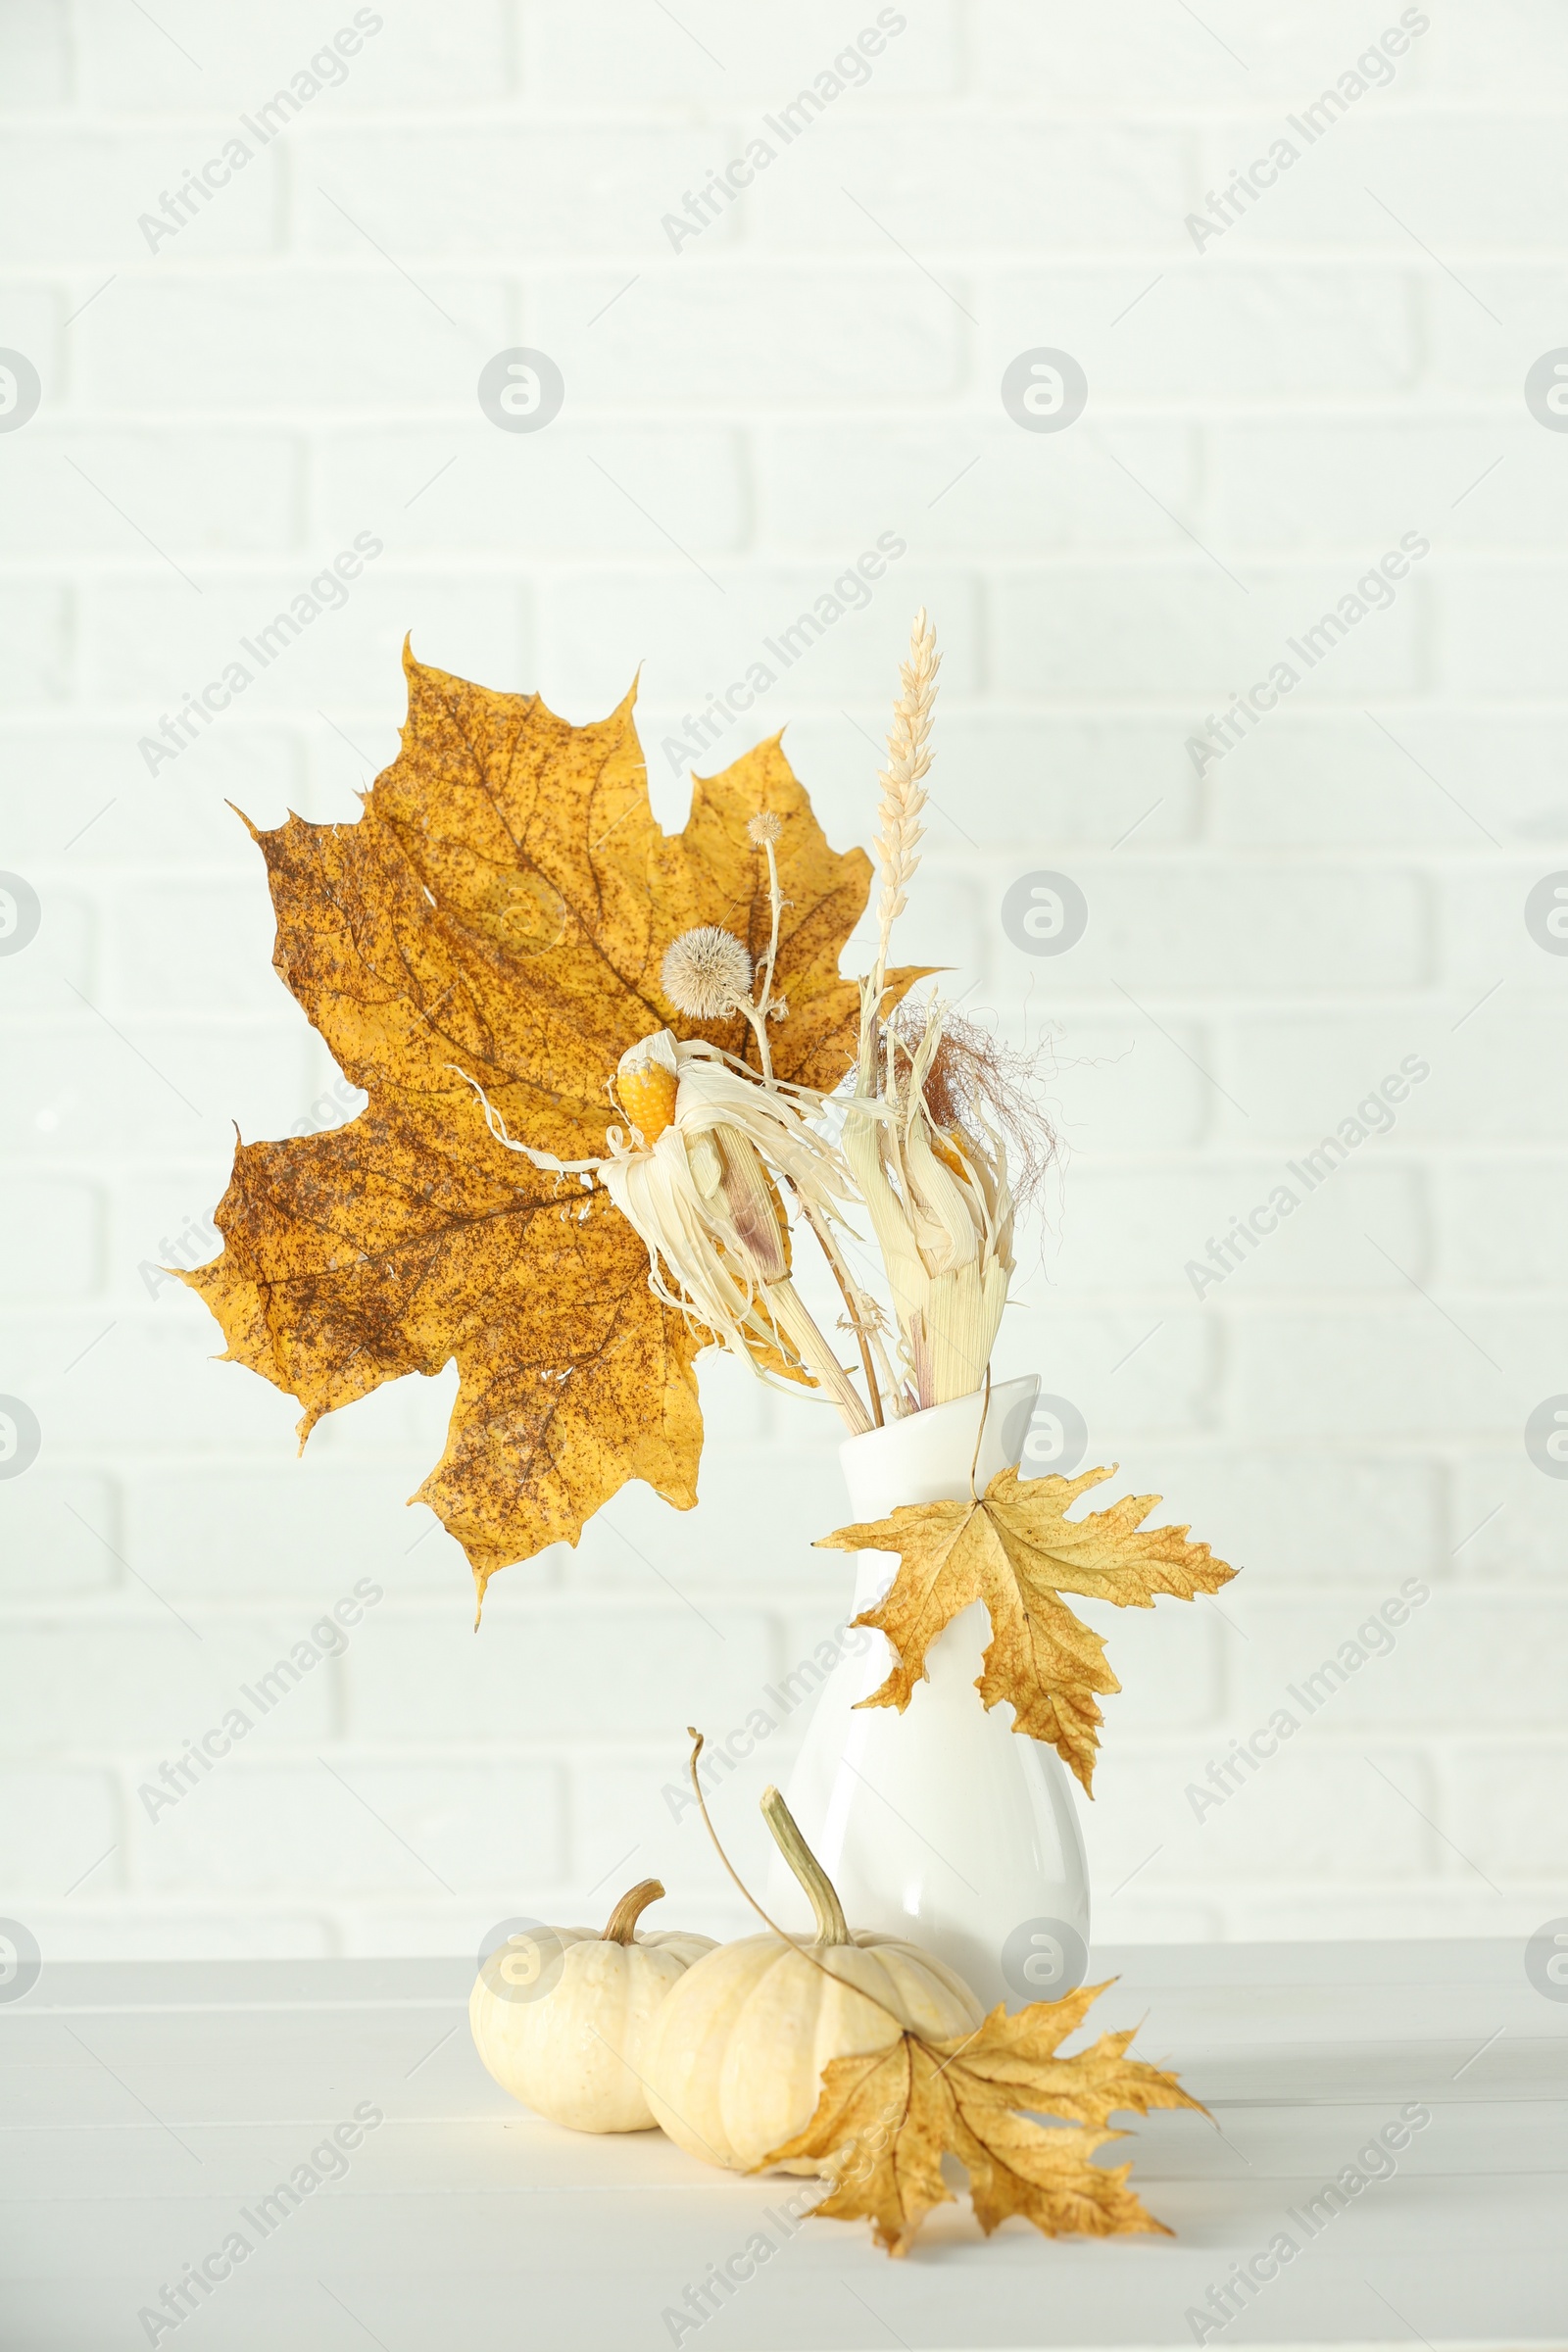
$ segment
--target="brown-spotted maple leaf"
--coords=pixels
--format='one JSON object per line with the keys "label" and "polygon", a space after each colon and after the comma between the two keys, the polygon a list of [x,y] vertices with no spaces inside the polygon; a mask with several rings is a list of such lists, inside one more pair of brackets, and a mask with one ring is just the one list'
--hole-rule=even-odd
{"label": "brown-spotted maple leaf", "polygon": [[1185,1598],[1216,1590],[1236,1574],[1205,1545],[1187,1542],[1187,1526],[1147,1529],[1142,1524],[1160,1496],[1128,1496],[1076,1522],[1065,1515],[1084,1493],[1114,1474],[1114,1464],[1067,1479],[1054,1475],[1024,1479],[1009,1467],[996,1474],[981,1496],[900,1507],[884,1520],[848,1526],[819,1541],[821,1548],[896,1550],[901,1564],[885,1599],[854,1621],[884,1633],[896,1654],[888,1678],[860,1704],[907,1707],[932,1643],[954,1618],[978,1598],[987,1607],[992,1633],[976,1687],[988,1708],[1005,1700],[1014,1708],[1013,1731],[1052,1743],[1090,1795],[1102,1712],[1095,1694],[1120,1690],[1100,1639],[1058,1597],[1066,1592],[1122,1606],[1151,1607],[1158,1594]]}
{"label": "brown-spotted maple leaf", "polygon": [[[300,1399],[302,1443],[319,1416],[406,1373],[460,1367],[445,1455],[417,1492],[465,1546],[481,1594],[491,1573],[557,1541],[576,1543],[584,1521],[628,1480],[642,1479],[679,1509],[694,1505],[702,1435],[693,1361],[703,1337],[650,1293],[647,1250],[608,1198],[541,1172],[494,1143],[464,1071],[481,1086],[512,1135],[565,1159],[600,1153],[614,1107],[606,1090],[623,1051],[659,1029],[709,1040],[755,1065],[755,1041],[742,1016],[689,1021],[662,992],[663,952],[688,928],[716,924],[763,955],[771,921],[766,863],[746,826],[762,809],[780,819],[775,851],[785,902],[773,987],[789,1008],[769,1029],[779,1078],[831,1090],[855,1058],[859,996],[837,960],[867,901],[871,867],[863,851],[832,852],[775,737],[696,786],[684,830],[667,836],[653,816],[630,695],[604,720],[577,728],[529,696],[493,692],[421,664],[405,651],[409,705],[400,753],[366,795],[358,821],[257,829],[276,916],[275,967],[368,1105],[345,1128],[308,1138],[241,1145],[218,1217],[222,1255],[183,1278],[208,1301],[237,1360]],[[920,973],[892,976],[895,1002]]]}
{"label": "brown-spotted maple leaf", "polygon": [[[1048,2234],[1102,2235],[1135,2231],[1169,2233],[1127,2184],[1132,2166],[1102,2167],[1092,2161],[1099,2148],[1126,2133],[1106,2127],[1111,2113],[1164,2107],[1208,2112],[1168,2073],[1125,2055],[1134,2032],[1105,2034],[1087,2051],[1064,2059],[1056,2053],[1105,1985],[1081,1987],[1055,2003],[1033,2003],[1009,2018],[1000,2004],[968,2037],[932,2041],[908,2032],[871,2052],[834,2059],[823,2069],[820,2102],[805,2130],[763,2160],[816,2159],[835,2183],[814,2217],[870,2220],[876,2241],[894,2255],[905,2255],[929,2210],[954,2198],[942,2176],[941,2159],[951,2153],[964,2166],[977,2222],[987,2235],[1015,2214]],[[1039,2113],[1063,2119],[1059,2127],[1032,2120]]]}

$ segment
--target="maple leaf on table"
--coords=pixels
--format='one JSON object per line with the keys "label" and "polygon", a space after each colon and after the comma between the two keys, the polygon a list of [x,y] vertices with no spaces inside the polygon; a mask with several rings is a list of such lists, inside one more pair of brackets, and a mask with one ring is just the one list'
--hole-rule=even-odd
{"label": "maple leaf on table", "polygon": [[[775,737],[695,787],[684,831],[666,836],[653,815],[629,695],[605,720],[576,728],[532,697],[492,692],[419,663],[406,651],[409,709],[398,759],[374,781],[356,822],[251,827],[266,861],[276,919],[275,967],[368,1105],[347,1127],[307,1138],[240,1145],[217,1221],[225,1245],[219,1259],[184,1276],[223,1327],[228,1355],[299,1398],[302,1442],[321,1415],[404,1374],[459,1365],[460,1385],[443,1458],[417,1492],[466,1548],[480,1593],[493,1571],[558,1541],[576,1543],[584,1521],[630,1479],[643,1479],[676,1508],[694,1505],[702,1431],[692,1360],[706,1340],[650,1292],[647,1249],[605,1194],[580,1192],[495,1145],[464,1072],[480,1084],[512,1135],[566,1159],[599,1153],[615,1108],[606,1091],[622,1052],[659,1029],[710,1041],[755,1066],[755,1040],[741,1015],[695,1023],[662,995],[662,958],[681,932],[716,924],[763,956],[771,934],[767,868],[746,826],[762,809],[781,820],[775,850],[784,901],[773,992],[789,1005],[768,1036],[778,1078],[831,1091],[855,1060],[859,992],[838,973],[839,954],[864,909],[872,869],[864,851],[832,852]],[[892,976],[896,1000],[921,975],[908,968]]]}
{"label": "maple leaf on table", "polygon": [[[1058,2002],[1032,2004],[1009,2018],[1000,2004],[969,2036],[938,2041],[907,2032],[881,2048],[828,2062],[816,2110],[804,2131],[763,2160],[817,2159],[835,2183],[812,2217],[871,2221],[876,2241],[894,2255],[906,2254],[928,2211],[954,2198],[942,2176],[941,2157],[951,2153],[965,2167],[976,2219],[988,2236],[1008,2217],[1019,2214],[1047,2234],[1103,2235],[1139,2231],[1169,2233],[1127,2185],[1130,2164],[1108,2169],[1092,2161],[1099,2147],[1127,2134],[1106,2126],[1112,2112],[1183,2107],[1206,2114],[1170,2074],[1125,2055],[1133,2031],[1103,2034],[1089,2050],[1063,2059],[1056,2052],[1105,1985],[1081,1987]],[[1031,2120],[1038,2113],[1064,2119],[1058,2128]]]}
{"label": "maple leaf on table", "polygon": [[1189,1544],[1187,1527],[1142,1527],[1159,1496],[1130,1496],[1075,1522],[1064,1515],[1085,1492],[1114,1475],[1114,1466],[1064,1477],[1022,1478],[1010,1467],[998,1472],[978,1498],[902,1506],[885,1519],[845,1527],[819,1541],[820,1548],[896,1550],[901,1564],[885,1598],[854,1621],[884,1633],[894,1651],[893,1667],[883,1684],[859,1704],[907,1707],[932,1643],[957,1614],[979,1598],[987,1607],[992,1633],[976,1687],[988,1708],[1006,1700],[1014,1709],[1013,1730],[1054,1745],[1090,1795],[1102,1714],[1096,1694],[1121,1689],[1105,1658],[1103,1642],[1058,1597],[1064,1592],[1124,1606],[1151,1607],[1158,1594],[1186,1598],[1216,1590],[1237,1573],[1202,1544]]}

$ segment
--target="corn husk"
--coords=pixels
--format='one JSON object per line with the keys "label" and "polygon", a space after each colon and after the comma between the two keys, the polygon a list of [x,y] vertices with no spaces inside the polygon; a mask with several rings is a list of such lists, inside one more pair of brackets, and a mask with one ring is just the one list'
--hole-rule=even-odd
{"label": "corn husk", "polygon": [[845,1111],[843,1150],[869,1214],[889,1282],[901,1336],[901,1349],[920,1408],[967,1395],[982,1385],[1004,1310],[1012,1270],[1013,1205],[1003,1140],[984,1124],[985,1145],[963,1130],[936,1128],[922,1087],[942,1036],[942,1009],[932,1005],[923,1038],[901,1081],[894,1052],[879,1053],[871,1075],[881,1089],[871,1093],[863,1083]]}
{"label": "corn husk", "polygon": [[644,1100],[651,1075],[663,1071],[676,1079],[673,1115],[649,1143],[639,1130],[629,1141],[617,1127],[609,1130],[610,1152],[600,1159],[568,1162],[512,1140],[489,1103],[484,1104],[492,1135],[544,1169],[588,1177],[602,1186],[648,1247],[652,1291],[691,1324],[769,1378],[767,1358],[777,1355],[786,1374],[801,1370],[834,1401],[853,1434],[872,1426],[863,1404],[790,1279],[789,1230],[770,1169],[789,1181],[821,1217],[833,1217],[854,1188],[833,1147],[811,1131],[788,1093],[731,1071],[714,1049],[700,1041],[678,1042],[667,1029],[640,1042],[621,1058],[622,1099]]}

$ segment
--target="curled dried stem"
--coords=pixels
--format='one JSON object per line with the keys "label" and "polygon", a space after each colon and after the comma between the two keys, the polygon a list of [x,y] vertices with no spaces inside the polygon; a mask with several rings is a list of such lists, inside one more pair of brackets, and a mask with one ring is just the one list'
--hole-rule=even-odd
{"label": "curled dried stem", "polygon": [[[708,1809],[699,1775],[699,1764],[706,1736],[689,1724],[688,1735],[694,1743],[688,1769],[702,1818],[720,1863],[746,1902],[769,1930],[819,1972],[841,1985],[846,1982],[818,1956],[817,1950],[791,1935],[765,1912],[735,1870],[719,1838]],[[852,1988],[894,2020],[900,2031],[907,2031],[905,2022],[887,2003],[858,1984]],[[777,1840],[777,1835],[766,1801],[766,1794],[778,1798],[778,1810],[788,1813],[775,1788],[765,1792],[761,1808]],[[851,1944],[855,1940],[846,1928],[843,1941]],[[806,1851],[804,1838],[796,1828],[795,1834]],[[785,1857],[794,1869],[794,1862],[786,1851]],[[827,1948],[837,1948],[836,1941]],[[837,1916],[842,1923],[841,1909]]]}

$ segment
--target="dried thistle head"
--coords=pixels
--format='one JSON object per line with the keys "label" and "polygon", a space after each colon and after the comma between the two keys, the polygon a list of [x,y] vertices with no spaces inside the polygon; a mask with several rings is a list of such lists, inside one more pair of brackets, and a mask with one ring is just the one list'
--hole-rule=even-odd
{"label": "dried thistle head", "polygon": [[709,925],[692,928],[675,939],[666,951],[662,966],[662,983],[665,996],[683,1014],[702,1021],[718,1018],[749,999],[753,970],[751,953],[735,935],[719,927]]}
{"label": "dried thistle head", "polygon": [[1008,1179],[1015,1202],[1022,1208],[1038,1191],[1056,1153],[1056,1138],[1043,1109],[1040,1061],[1045,1049],[1032,1054],[1002,1045],[984,1026],[936,1005],[905,1003],[888,1022],[885,1037],[903,1092],[933,1020],[941,1022],[940,1036],[926,1067],[922,1091],[926,1110],[937,1133],[962,1139],[987,1155],[999,1135],[1006,1148]]}
{"label": "dried thistle head", "polygon": [[782,833],[782,821],[776,812],[761,809],[750,819],[747,828],[748,837],[755,847],[760,848],[769,843],[776,843]]}

